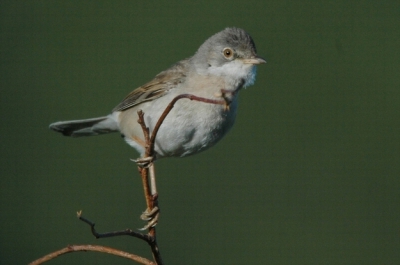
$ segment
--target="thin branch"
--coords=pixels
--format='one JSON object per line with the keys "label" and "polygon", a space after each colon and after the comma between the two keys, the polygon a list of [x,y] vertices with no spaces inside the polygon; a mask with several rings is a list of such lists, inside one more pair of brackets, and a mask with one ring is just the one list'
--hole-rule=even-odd
{"label": "thin branch", "polygon": [[38,265],[53,259],[61,255],[66,254],[73,252],[84,251],[90,251],[101,252],[118,256],[126,258],[144,265],[155,265],[157,264],[145,258],[129,253],[119,250],[108,247],[96,245],[70,245],[64,248],[48,254],[28,264],[31,265]]}
{"label": "thin branch", "polygon": [[[143,187],[146,201],[147,209],[152,210],[154,206],[153,204],[152,195],[150,191],[149,183],[148,179],[149,173],[148,167],[139,167],[138,169],[141,175],[142,179]],[[150,144],[150,134],[149,129],[146,125],[144,119],[144,114],[142,110],[138,110],[138,118],[139,116],[138,122],[142,128],[142,129],[144,136],[146,145],[145,150],[145,154],[144,158],[149,157],[151,157],[150,152],[151,154],[150,148],[149,150]]]}
{"label": "thin branch", "polygon": [[[145,150],[145,154],[143,159],[150,158],[154,157],[154,152],[155,142],[158,131],[165,119],[172,109],[177,101],[181,99],[185,98],[206,103],[224,105],[226,109],[230,106],[226,98],[224,96],[222,100],[216,100],[204,98],[189,94],[182,94],[175,97],[168,105],[158,120],[152,132],[150,138],[150,133],[149,129],[146,125],[144,119],[144,114],[140,109],[138,112],[138,122],[142,128],[146,145]],[[154,187],[150,189],[149,182],[149,167],[139,167],[139,171],[141,175],[148,212],[151,212],[156,206],[158,209],[158,194],[152,194],[151,190],[156,190],[155,187],[156,183],[154,174],[152,174],[153,179],[151,179],[151,183]],[[154,259],[158,265],[162,265],[163,264],[156,239],[156,230],[154,226],[157,223],[158,213],[157,213],[153,220],[150,220],[148,225],[144,227],[149,229],[148,235],[153,239],[153,243],[150,243]],[[226,92],[221,90],[221,96]],[[152,164],[151,167],[155,167]]]}
{"label": "thin branch", "polygon": [[[155,207],[158,207],[158,194],[152,194],[149,184],[149,167],[140,167],[139,165],[138,169],[141,175],[144,192],[147,208],[146,212],[147,210],[150,214]],[[156,232],[155,225],[158,219],[155,219],[154,226],[150,219],[148,226],[145,226],[144,229],[148,228],[148,235],[154,240],[149,244],[151,247],[152,254],[156,264],[161,265],[163,264],[158,246],[156,239]],[[154,152],[150,147],[150,133],[148,128],[145,124],[144,118],[144,114],[140,109],[138,112],[138,118],[139,116],[138,122],[142,128],[145,140],[146,145],[145,156],[144,158],[152,156],[150,154]],[[158,214],[157,212],[154,218],[158,218]],[[153,179],[152,182],[155,186],[155,179]]]}
{"label": "thin branch", "polygon": [[[93,235],[97,238],[103,238],[119,236],[123,236],[125,235],[135,237],[145,241],[150,245],[154,259],[155,259],[156,263],[152,263],[152,264],[163,265],[160,254],[159,249],[154,236],[150,234],[150,232],[147,234],[136,232],[130,229],[123,230],[104,233],[98,233],[95,229],[95,223],[82,216],[82,211],[78,211],[77,213],[77,217],[82,221],[89,225],[91,227],[91,231]],[[138,257],[144,259],[143,257],[137,256]],[[153,229],[155,229],[154,226]]]}
{"label": "thin branch", "polygon": [[[163,264],[156,239],[156,231],[154,226],[157,222],[153,220],[154,224],[150,221],[148,225],[148,234],[144,234],[130,230],[132,229],[103,233],[98,233],[95,229],[95,224],[82,216],[82,212],[80,210],[77,214],[79,219],[90,226],[92,234],[97,238],[102,238],[126,235],[138,238],[144,240],[150,245],[155,263],[149,260],[140,256],[108,247],[95,245],[71,245],[46,255],[45,256],[30,263],[30,265],[37,265],[53,259],[61,255],[73,252],[82,251],[96,251],[111,254],[129,259],[145,265],[161,265]],[[221,96],[224,100],[216,100],[199,97],[189,94],[181,94],[174,98],[168,105],[157,122],[150,137],[149,128],[145,125],[144,114],[140,109],[138,113],[139,118],[138,122],[141,126],[143,131],[146,145],[145,155],[144,158],[153,158],[155,141],[157,134],[163,122],[178,100],[185,98],[206,103],[224,105],[227,110],[229,107],[229,101],[224,96],[227,91],[221,90]],[[150,213],[155,207],[158,207],[158,197],[157,193],[153,194],[150,190],[149,183],[149,167],[139,167],[139,171],[141,175],[147,207]],[[158,218],[158,211],[154,216]],[[155,186],[155,177],[152,181]]]}
{"label": "thin branch", "polygon": [[[144,132],[145,143],[149,143],[150,137],[149,139],[150,134],[149,129],[146,125],[144,119],[144,114],[142,110],[139,110],[138,113],[139,118],[138,121],[139,124],[142,128],[143,134]],[[147,146],[146,148],[148,148]]]}
{"label": "thin branch", "polygon": [[95,228],[95,223],[82,216],[82,211],[78,211],[80,212],[77,212],[77,217],[82,221],[89,225],[91,227],[91,231],[94,236],[98,239],[99,238],[104,238],[117,236],[121,236],[125,235],[135,237],[145,241],[149,244],[153,243],[153,238],[149,235],[133,231],[134,230],[128,229],[117,231],[102,233],[98,233]]}

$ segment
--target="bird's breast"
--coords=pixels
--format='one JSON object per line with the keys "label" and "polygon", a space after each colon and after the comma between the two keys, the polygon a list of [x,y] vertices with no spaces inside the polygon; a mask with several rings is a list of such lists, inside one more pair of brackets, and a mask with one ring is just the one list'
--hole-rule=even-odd
{"label": "bird's breast", "polygon": [[188,100],[189,99],[181,99],[176,104],[167,117],[160,128],[158,136],[156,140],[156,152],[161,156],[176,156],[181,157],[191,155],[207,149],[217,143],[232,127],[235,120],[237,108],[237,99],[233,100],[228,108],[220,105]]}
{"label": "bird's breast", "polygon": [[[237,108],[237,93],[232,93],[229,99],[230,103],[229,108],[222,105],[202,102],[185,98],[178,100],[165,119],[160,127],[156,138],[155,149],[158,158],[163,157],[183,157],[203,151],[217,143],[232,127],[235,120]],[[123,111],[120,116],[120,130],[130,144],[140,152],[142,153],[144,149],[143,131],[137,122],[137,112],[140,108],[144,113],[145,124],[147,125],[152,133],[158,121],[170,102],[177,96],[181,94],[192,94],[199,97],[222,100],[221,94],[221,90],[233,90],[234,88],[226,83],[223,77],[214,76],[204,79],[204,76],[195,75],[187,78],[185,82],[172,89],[165,95],[152,101],[146,102],[127,110]]]}

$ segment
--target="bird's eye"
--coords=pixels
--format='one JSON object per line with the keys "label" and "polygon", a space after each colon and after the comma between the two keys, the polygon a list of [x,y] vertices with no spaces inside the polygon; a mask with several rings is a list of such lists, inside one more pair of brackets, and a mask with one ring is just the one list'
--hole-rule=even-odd
{"label": "bird's eye", "polygon": [[225,58],[230,59],[233,57],[234,53],[232,49],[230,48],[226,48],[223,50],[223,54]]}

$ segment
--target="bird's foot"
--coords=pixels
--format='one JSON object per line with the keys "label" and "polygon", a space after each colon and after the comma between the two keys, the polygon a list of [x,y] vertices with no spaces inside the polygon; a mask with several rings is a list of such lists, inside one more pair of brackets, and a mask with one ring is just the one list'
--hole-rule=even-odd
{"label": "bird's foot", "polygon": [[229,111],[230,109],[230,105],[232,101],[233,98],[237,92],[236,91],[232,91],[224,89],[221,89],[220,92],[215,94],[216,97],[220,97],[225,101],[224,108],[225,111]]}
{"label": "bird's foot", "polygon": [[140,231],[146,230],[157,225],[159,216],[159,209],[156,205],[153,209],[147,209],[141,214],[140,218],[145,221],[149,221],[148,222],[144,227],[139,229]]}
{"label": "bird's foot", "polygon": [[154,157],[151,156],[149,157],[135,159],[131,159],[131,161],[135,162],[139,167],[144,168],[148,168],[152,165],[154,161]]}

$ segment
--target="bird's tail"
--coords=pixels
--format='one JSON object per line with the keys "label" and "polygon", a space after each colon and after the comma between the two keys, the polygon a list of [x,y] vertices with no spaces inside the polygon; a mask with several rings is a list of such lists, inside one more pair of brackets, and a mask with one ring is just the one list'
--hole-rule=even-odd
{"label": "bird's tail", "polygon": [[79,137],[84,136],[92,136],[114,132],[118,131],[118,124],[116,118],[112,114],[107,116],[95,118],[80,120],[63,121],[57,122],[50,124],[49,128],[57,132],[61,133],[65,136]]}

